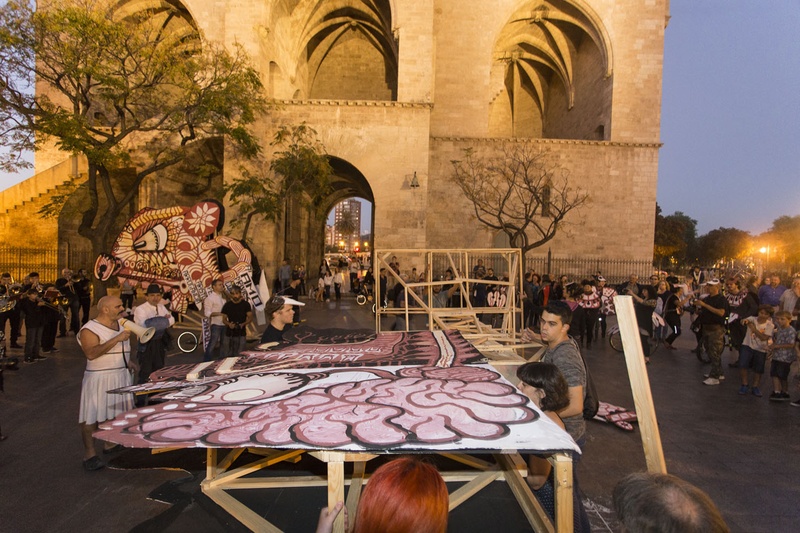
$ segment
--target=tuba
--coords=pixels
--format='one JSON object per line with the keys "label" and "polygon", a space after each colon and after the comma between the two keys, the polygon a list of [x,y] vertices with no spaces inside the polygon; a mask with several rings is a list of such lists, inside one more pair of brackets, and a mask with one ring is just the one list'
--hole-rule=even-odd
{"label": "tuba", "polygon": [[9,295],[9,291],[6,286],[0,284],[0,313],[3,313],[12,310],[15,306],[17,302],[11,299]]}

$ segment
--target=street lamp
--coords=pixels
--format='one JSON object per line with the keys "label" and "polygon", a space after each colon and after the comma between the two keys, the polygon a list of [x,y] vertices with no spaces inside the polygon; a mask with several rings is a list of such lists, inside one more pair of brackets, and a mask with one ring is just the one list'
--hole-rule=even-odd
{"label": "street lamp", "polygon": [[762,254],[766,254],[766,261],[765,270],[769,271],[770,251],[770,247],[768,244],[768,246],[760,248],[759,250]]}

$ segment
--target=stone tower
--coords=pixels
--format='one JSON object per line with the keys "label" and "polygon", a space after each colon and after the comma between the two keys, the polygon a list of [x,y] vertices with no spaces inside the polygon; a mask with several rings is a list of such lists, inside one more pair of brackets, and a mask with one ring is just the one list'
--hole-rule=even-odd
{"label": "stone tower", "polygon": [[[159,0],[164,7],[178,11],[186,24],[203,32],[208,40],[244,44],[261,74],[267,95],[281,104],[255,127],[267,146],[278,126],[306,122],[317,131],[329,154],[336,176],[323,216],[340,200],[357,195],[373,203],[374,248],[483,248],[501,242],[471,217],[472,207],[447,177],[466,147],[480,154],[495,154],[503,141],[544,144],[563,167],[569,169],[571,183],[590,192],[590,203],[568,218],[569,225],[547,246],[559,253],[646,260],[652,257],[658,160],[664,32],[669,16],[668,0]],[[263,222],[250,230],[251,245],[268,271],[276,267],[288,242],[295,263],[316,264],[324,241],[325,219],[290,207],[291,228],[285,230]],[[140,205],[164,206],[175,202],[174,183],[157,176],[141,190]],[[37,172],[61,162],[51,153],[37,158]],[[239,164],[226,158],[222,180],[234,179]]]}

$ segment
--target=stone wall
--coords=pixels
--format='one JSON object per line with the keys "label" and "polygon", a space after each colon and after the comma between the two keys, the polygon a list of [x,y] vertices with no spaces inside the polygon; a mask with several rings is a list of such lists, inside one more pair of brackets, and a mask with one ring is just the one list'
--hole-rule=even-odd
{"label": "stone wall", "polygon": [[[328,22],[318,14],[332,5],[313,1],[185,0],[184,4],[208,39],[244,45],[262,75],[266,94],[285,99],[254,127],[267,149],[279,125],[306,122],[317,131],[329,154],[347,162],[365,177],[374,200],[374,244],[375,248],[488,247],[498,240],[470,217],[470,206],[448,180],[452,159],[460,158],[462,149],[471,146],[487,153],[497,150],[502,137],[523,136],[556,138],[529,141],[545,145],[571,173],[572,179],[590,192],[590,203],[569,218],[568,224],[548,246],[561,252],[640,259],[651,258],[657,178],[664,29],[668,18],[668,0],[377,0],[373,3],[343,0],[351,11],[374,7],[375,49],[357,28],[326,55],[308,56],[325,38],[325,33],[312,33]],[[576,98],[571,109],[564,93],[558,91],[559,79],[546,80],[547,110],[538,120],[533,98],[522,104],[531,121],[515,125],[504,83],[506,63],[497,54],[505,31],[520,18],[542,25],[559,25],[571,41],[552,48],[570,56],[563,64],[572,80]],[[211,192],[193,196],[166,175],[154,177],[140,190],[140,205],[162,206],[202,199],[219,192],[223,178],[228,183],[239,173],[239,163],[225,154],[224,177],[214,183]],[[269,275],[283,257],[284,237],[280,226],[255,220],[249,235],[253,248]],[[321,241],[323,225],[315,229],[309,213],[297,215],[309,234],[298,238],[298,257],[310,270],[314,244]],[[536,11],[545,8],[575,16],[580,24],[565,28],[566,17],[534,21]],[[329,207],[342,197],[341,191],[332,193]],[[228,221],[243,216],[229,208]],[[238,237],[238,231],[226,226],[225,233]],[[409,186],[415,173],[420,187]],[[354,20],[351,27],[364,26],[364,20]],[[58,160],[51,154],[40,161]],[[396,72],[385,70],[396,63]]]}

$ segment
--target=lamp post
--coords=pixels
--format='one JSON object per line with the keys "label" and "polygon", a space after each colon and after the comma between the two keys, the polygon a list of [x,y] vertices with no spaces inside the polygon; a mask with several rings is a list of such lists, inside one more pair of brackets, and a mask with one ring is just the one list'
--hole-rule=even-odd
{"label": "lamp post", "polygon": [[766,259],[765,270],[769,272],[770,252],[770,245],[765,246],[767,247],[763,247],[759,250],[762,254],[766,254]]}

